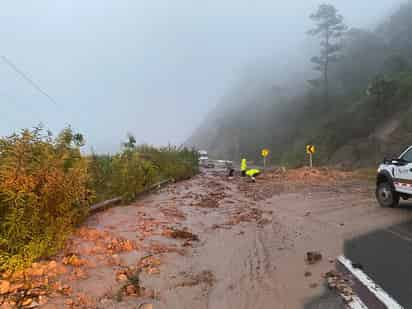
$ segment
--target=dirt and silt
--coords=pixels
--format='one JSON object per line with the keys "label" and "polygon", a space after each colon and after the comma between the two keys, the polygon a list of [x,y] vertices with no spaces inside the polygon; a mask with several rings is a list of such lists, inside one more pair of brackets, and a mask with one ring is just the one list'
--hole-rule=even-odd
{"label": "dirt and silt", "polygon": [[[323,169],[279,170],[263,174],[254,184],[241,177],[228,178],[224,175],[213,171],[206,171],[190,180],[171,185],[131,205],[116,207],[91,216],[77,231],[60,254],[52,259],[37,263],[23,273],[5,274],[0,282],[0,296],[1,308],[25,307],[60,308],[166,308],[226,309],[302,308],[306,302],[324,291],[325,274],[334,269],[335,258],[342,253],[343,241],[376,228],[410,219],[410,213],[400,209],[395,210],[378,208],[374,199],[372,184],[352,173]],[[310,251],[315,251],[316,260],[312,263],[306,260]]]}

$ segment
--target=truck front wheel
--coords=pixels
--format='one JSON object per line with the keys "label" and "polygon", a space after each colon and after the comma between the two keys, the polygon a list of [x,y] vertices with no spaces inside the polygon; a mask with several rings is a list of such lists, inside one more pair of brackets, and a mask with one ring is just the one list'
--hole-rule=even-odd
{"label": "truck front wheel", "polygon": [[391,185],[387,182],[382,182],[380,183],[379,183],[376,189],[376,196],[379,203],[382,207],[397,207],[399,204],[400,197],[399,193],[395,191]]}

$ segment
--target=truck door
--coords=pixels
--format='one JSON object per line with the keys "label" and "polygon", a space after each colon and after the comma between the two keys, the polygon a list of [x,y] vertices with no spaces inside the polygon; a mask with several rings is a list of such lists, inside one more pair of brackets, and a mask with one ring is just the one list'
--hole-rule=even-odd
{"label": "truck door", "polygon": [[410,194],[412,194],[412,148],[411,148],[401,155],[400,159],[404,160],[405,164],[400,166],[396,166],[394,169],[394,183],[396,191],[405,193]]}

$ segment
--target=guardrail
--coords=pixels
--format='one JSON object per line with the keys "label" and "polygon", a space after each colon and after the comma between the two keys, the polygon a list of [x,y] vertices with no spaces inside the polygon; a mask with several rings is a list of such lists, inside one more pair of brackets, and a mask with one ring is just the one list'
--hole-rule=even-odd
{"label": "guardrail", "polygon": [[[122,197],[116,197],[111,199],[100,202],[91,206],[90,207],[89,213],[92,214],[105,210],[121,203],[122,199]],[[174,179],[166,179],[151,186],[137,195],[136,200],[149,193],[159,189],[169,183],[174,182]]]}

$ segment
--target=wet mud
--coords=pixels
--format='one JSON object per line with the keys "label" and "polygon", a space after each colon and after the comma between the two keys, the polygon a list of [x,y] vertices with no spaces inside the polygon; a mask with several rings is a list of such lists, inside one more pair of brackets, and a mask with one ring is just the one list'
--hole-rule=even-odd
{"label": "wet mud", "polygon": [[[263,174],[254,184],[241,177],[229,178],[222,174],[207,170],[190,180],[171,185],[130,205],[116,207],[91,216],[68,242],[64,250],[52,259],[39,262],[23,274],[14,274],[12,278],[2,278],[13,285],[24,283],[4,293],[2,309],[16,306],[50,308],[137,308],[144,304],[150,304],[157,309],[207,309],[274,309],[315,308],[317,298],[331,301],[325,284],[325,274],[334,269],[335,259],[342,253],[345,240],[383,226],[388,226],[412,217],[411,212],[382,209],[376,205],[371,187],[366,181],[355,178],[353,174],[328,170],[312,170],[303,169],[295,171],[274,171]],[[308,252],[319,252],[321,256],[313,264],[308,261]]]}

